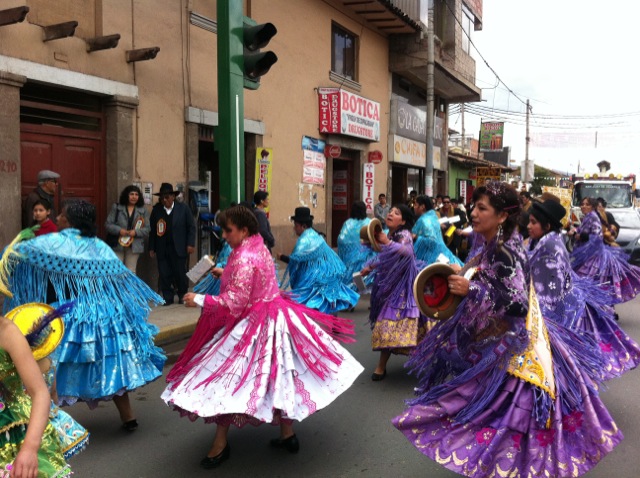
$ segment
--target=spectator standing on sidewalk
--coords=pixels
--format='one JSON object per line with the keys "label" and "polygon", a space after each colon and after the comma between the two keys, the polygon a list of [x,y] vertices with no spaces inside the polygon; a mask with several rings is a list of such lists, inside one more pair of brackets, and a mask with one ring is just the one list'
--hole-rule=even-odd
{"label": "spectator standing on sidewalk", "polygon": [[195,251],[195,223],[191,211],[187,205],[174,201],[179,191],[174,190],[170,183],[162,183],[159,192],[153,195],[159,196],[159,202],[153,208],[150,218],[149,248],[151,258],[156,257],[160,276],[160,288],[166,305],[174,304],[174,283],[176,286],[179,304],[183,304],[183,297],[188,289],[188,281],[186,275],[186,265],[188,256]]}
{"label": "spectator standing on sidewalk", "polygon": [[387,202],[386,194],[380,192],[379,197],[379,203],[374,206],[374,216],[381,221],[382,224],[385,224],[386,218],[390,210],[390,206]]}
{"label": "spectator standing on sidewalk", "polygon": [[112,249],[129,270],[135,274],[138,258],[144,251],[144,238],[149,237],[150,227],[149,213],[145,207],[143,196],[139,188],[134,185],[129,185],[122,190],[118,204],[114,203],[105,223],[106,232],[120,236],[118,244]]}
{"label": "spectator standing on sidewalk", "polygon": [[57,215],[55,208],[55,195],[57,188],[58,180],[61,176],[57,173],[49,170],[41,170],[37,176],[38,186],[27,196],[23,205],[22,227],[27,228],[34,224],[33,209],[35,202],[41,199],[47,200],[51,208],[50,217],[55,224]]}
{"label": "spectator standing on sidewalk", "polygon": [[258,221],[259,227],[259,232],[263,239],[270,253],[275,244],[275,240],[273,236],[268,218],[265,210],[269,205],[269,193],[265,191],[256,191],[253,200],[255,207],[253,211]]}

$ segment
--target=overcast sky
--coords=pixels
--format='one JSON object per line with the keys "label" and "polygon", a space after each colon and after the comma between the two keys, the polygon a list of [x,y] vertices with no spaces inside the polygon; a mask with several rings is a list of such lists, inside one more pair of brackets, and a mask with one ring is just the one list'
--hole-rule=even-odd
{"label": "overcast sky", "polygon": [[[530,99],[532,108],[529,158],[537,164],[558,170],[575,173],[579,164],[586,171],[597,171],[595,164],[604,159],[612,163],[612,171],[640,174],[640,56],[637,49],[640,14],[640,2],[629,0],[613,2],[596,2],[592,0],[541,0],[534,2],[519,0],[484,0],[483,29],[472,33],[472,40],[482,56],[503,82],[496,87],[496,78],[472,46],[472,54],[476,60],[476,83],[482,90],[483,101],[475,106],[484,109],[493,109],[493,115],[503,114],[495,110],[507,110],[504,145],[511,146],[512,156],[518,166],[525,156],[525,127],[514,123],[524,123],[525,106],[520,100]],[[480,115],[466,113],[465,118],[466,134],[478,137]],[[449,126],[459,131],[461,127],[459,115],[453,115]],[[636,113],[630,116],[604,117],[623,113]],[[588,116],[588,119],[566,118],[566,116]]]}

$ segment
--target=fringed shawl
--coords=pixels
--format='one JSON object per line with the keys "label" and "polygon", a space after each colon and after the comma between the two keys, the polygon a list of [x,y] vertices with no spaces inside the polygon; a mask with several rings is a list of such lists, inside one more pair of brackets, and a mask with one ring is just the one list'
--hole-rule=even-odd
{"label": "fringed shawl", "polygon": [[115,316],[125,310],[146,316],[150,309],[149,303],[163,303],[162,299],[140,279],[129,271],[110,248],[101,239],[82,237],[77,229],[67,229],[57,233],[47,234],[16,245],[14,254],[9,258],[10,278],[10,288],[13,294],[13,298],[6,300],[4,305],[5,311],[22,304],[30,302],[47,302],[48,287],[52,287],[57,301],[76,300],[76,306],[71,315],[75,320],[94,321]]}

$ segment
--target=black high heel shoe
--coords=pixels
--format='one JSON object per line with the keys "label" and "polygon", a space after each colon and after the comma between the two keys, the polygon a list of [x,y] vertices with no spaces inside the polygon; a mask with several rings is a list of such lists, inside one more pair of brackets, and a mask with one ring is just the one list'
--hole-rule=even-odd
{"label": "black high heel shoe", "polygon": [[213,457],[209,457],[207,456],[200,461],[200,466],[205,469],[212,469],[217,467],[230,458],[230,447],[228,442],[225,447],[221,453]]}
{"label": "black high heel shoe", "polygon": [[272,439],[270,442],[270,445],[275,448],[284,448],[289,452],[294,454],[299,451],[299,442],[295,434],[285,439],[281,438]]}
{"label": "black high heel shoe", "polygon": [[138,423],[136,419],[135,419],[122,423],[122,428],[128,432],[132,432],[136,430],[138,427]]}
{"label": "black high heel shoe", "polygon": [[382,374],[374,373],[376,372],[372,373],[371,378],[372,381],[381,381],[385,379],[386,375],[386,368]]}

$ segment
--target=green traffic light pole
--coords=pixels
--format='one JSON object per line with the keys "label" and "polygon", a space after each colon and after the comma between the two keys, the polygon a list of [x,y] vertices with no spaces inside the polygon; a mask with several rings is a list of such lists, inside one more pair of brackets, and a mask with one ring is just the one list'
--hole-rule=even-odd
{"label": "green traffic light pole", "polygon": [[218,22],[217,41],[218,73],[218,125],[215,131],[215,143],[219,156],[219,177],[220,207],[224,209],[230,206],[231,202],[241,203],[245,196],[244,141],[244,103],[243,44],[243,0],[218,0],[217,5],[217,18]]}

